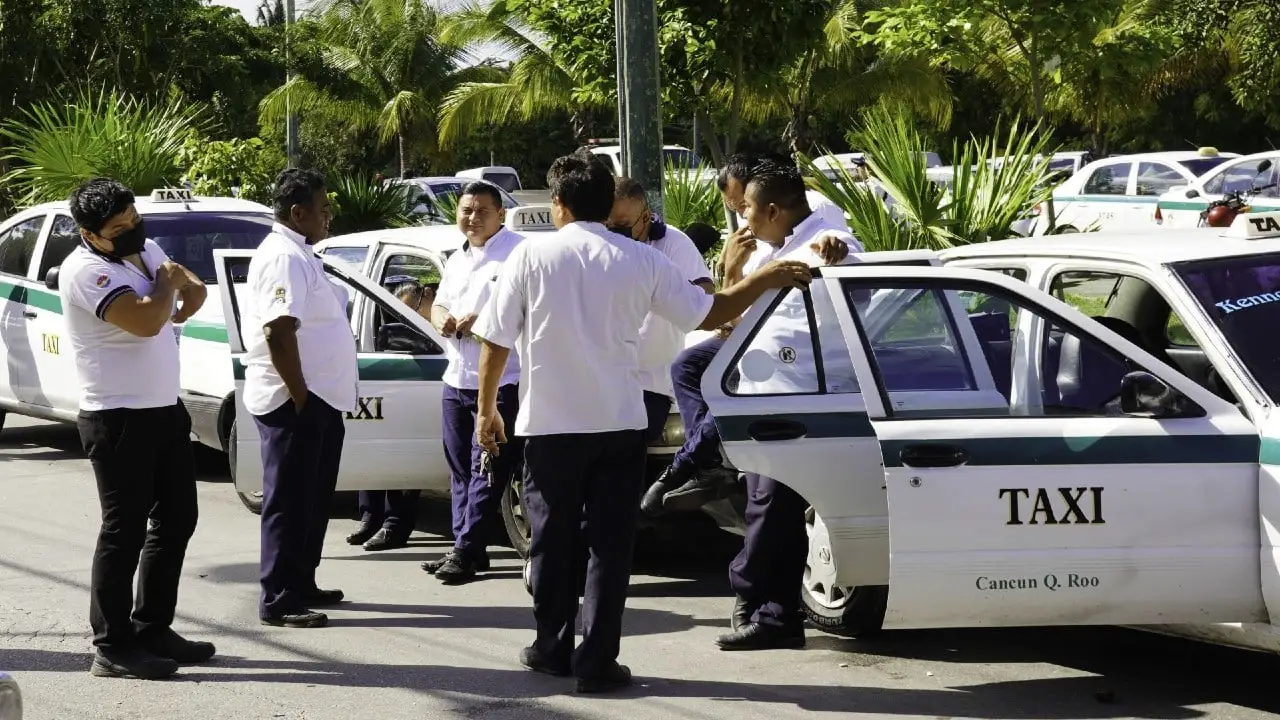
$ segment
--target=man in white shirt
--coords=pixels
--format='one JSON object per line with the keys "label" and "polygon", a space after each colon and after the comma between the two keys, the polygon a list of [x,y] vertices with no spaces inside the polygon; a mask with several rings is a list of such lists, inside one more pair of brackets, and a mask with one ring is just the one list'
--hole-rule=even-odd
{"label": "man in white shirt", "polygon": [[327,625],[328,616],[311,608],[339,604],[344,596],[340,590],[320,590],[316,582],[332,496],[337,482],[345,430],[343,414],[356,408],[358,387],[357,348],[347,315],[345,291],[328,280],[322,262],[311,247],[327,236],[331,212],[323,175],[314,170],[286,169],[277,177],[273,192],[276,222],[250,262],[241,319],[246,337],[244,404],[259,428],[263,469],[263,501],[261,517],[261,595],[259,613],[262,624],[296,628],[312,628]]}
{"label": "man in white shirt", "polygon": [[[653,248],[609,231],[604,225],[613,207],[614,174],[595,157],[582,151],[556,160],[547,175],[557,233],[519,245],[506,262],[493,297],[472,330],[482,340],[477,438],[487,451],[498,454],[508,434],[497,406],[498,390],[512,348],[518,346],[521,359],[520,407],[513,433],[524,438],[525,481],[524,497],[532,528],[530,555],[537,638],[521,655],[521,663],[531,670],[556,675],[576,675],[578,692],[604,692],[630,685],[631,670],[617,663],[633,547],[638,499],[644,474],[646,421],[638,363],[639,329],[651,311],[683,330],[714,327],[740,314],[768,288],[806,285],[811,275],[803,263],[774,263],[730,290],[711,296],[689,282],[679,269]],[[590,550],[583,605],[583,642],[574,650],[578,595],[576,546],[584,505],[587,519],[586,540]]]}
{"label": "man in white shirt", "polygon": [[[809,544],[804,519],[807,503],[792,489],[772,479],[753,473],[745,473],[747,489],[747,527],[742,550],[730,565],[730,580],[736,596],[732,621],[734,632],[716,639],[722,650],[750,650],[803,647],[805,641],[799,597]],[[802,174],[794,164],[764,161],[755,168],[746,189],[746,218],[749,227],[761,243],[742,269],[744,274],[779,259],[795,260],[817,267],[830,261],[814,250],[819,237],[834,237],[854,252],[862,250],[854,237],[808,207]],[[740,366],[739,395],[762,395],[806,391],[805,377],[813,376],[812,359],[802,363],[795,353],[784,359],[784,350],[809,345],[810,326],[802,293],[788,294],[757,332],[752,347],[761,349],[760,357],[779,358],[765,380],[753,382],[751,373]],[[848,392],[857,387],[850,358],[839,348],[824,348],[823,367],[829,392]]]}
{"label": "man in white shirt", "polygon": [[[708,294],[715,292],[710,271],[692,240],[680,230],[670,226],[655,216],[648,207],[643,186],[632,178],[618,177],[615,182],[614,204],[606,227],[616,233],[648,244],[677,266],[689,282],[702,288]],[[671,380],[671,364],[684,347],[686,333],[661,317],[650,312],[640,330],[639,360],[641,379],[648,422],[647,441],[651,443],[660,438],[675,398]]]}
{"label": "man in white shirt", "polygon": [[[489,570],[490,563],[486,546],[498,501],[519,464],[520,453],[517,443],[493,461],[490,474],[482,470],[482,450],[475,439],[475,418],[478,408],[480,342],[472,333],[472,327],[491,296],[504,262],[525,237],[503,226],[505,214],[499,190],[487,182],[469,183],[460,194],[457,215],[458,226],[467,239],[462,249],[453,253],[445,265],[443,278],[432,311],[432,322],[447,340],[446,351],[449,363],[444,375],[443,406],[444,450],[451,472],[452,524],[455,546],[442,558],[422,563],[422,568],[448,584],[460,584],[472,580],[477,572]],[[520,370],[519,356],[513,352],[505,368],[498,388],[498,408],[508,422],[514,423],[519,404],[518,389]]]}
{"label": "man in white shirt", "polygon": [[[172,675],[180,664],[205,662],[216,653],[212,643],[187,641],[172,630],[181,571],[187,546],[197,524],[197,495],[190,437],[191,419],[179,399],[179,354],[173,322],[182,323],[200,308],[206,297],[206,288],[191,272],[172,262],[158,244],[146,238],[144,222],[135,209],[133,193],[115,180],[96,178],[80,185],[69,198],[70,211],[79,228],[82,242],[59,266],[59,290],[82,397],[76,426],[94,473],[103,515],[93,560],[90,585],[90,619],[96,653],[90,671],[95,676],[156,679]],[[136,608],[134,594],[135,570],[137,575]]]}

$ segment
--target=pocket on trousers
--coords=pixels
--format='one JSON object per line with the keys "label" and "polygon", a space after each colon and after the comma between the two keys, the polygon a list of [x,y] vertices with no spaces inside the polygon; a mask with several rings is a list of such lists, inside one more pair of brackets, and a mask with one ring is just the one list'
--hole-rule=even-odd
{"label": "pocket on trousers", "polygon": [[82,411],[78,416],[77,425],[81,438],[82,447],[90,460],[105,459],[118,453],[124,441],[130,425],[128,411],[122,409],[86,412]]}

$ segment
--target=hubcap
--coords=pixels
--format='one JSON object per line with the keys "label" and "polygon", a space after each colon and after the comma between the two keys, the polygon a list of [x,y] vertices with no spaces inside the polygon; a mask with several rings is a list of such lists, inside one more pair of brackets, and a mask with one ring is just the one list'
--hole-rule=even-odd
{"label": "hubcap", "polygon": [[806,510],[806,528],[809,538],[809,548],[803,582],[805,591],[813,603],[827,609],[838,610],[845,606],[853,594],[855,588],[836,585],[836,571],[831,552],[831,545],[828,530],[812,508]]}
{"label": "hubcap", "polygon": [[522,496],[522,481],[514,480],[509,484],[507,492],[511,495],[511,511],[514,522],[520,534],[526,541],[530,539],[531,535],[531,529],[524,511],[521,500]]}

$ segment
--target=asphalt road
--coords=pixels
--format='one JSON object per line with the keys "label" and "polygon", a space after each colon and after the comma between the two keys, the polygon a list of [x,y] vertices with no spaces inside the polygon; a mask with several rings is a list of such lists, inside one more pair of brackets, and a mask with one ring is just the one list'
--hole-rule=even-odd
{"label": "asphalt road", "polygon": [[[1280,711],[1280,659],[1109,627],[889,633],[876,642],[838,639],[811,631],[806,650],[763,653],[720,653],[711,642],[727,625],[725,562],[734,551],[732,539],[698,540],[695,549],[644,551],[629,603],[622,661],[632,666],[640,684],[616,698],[575,696],[568,681],[529,673],[518,667],[517,653],[531,638],[532,618],[514,552],[499,548],[489,578],[464,587],[446,588],[418,569],[418,562],[441,554],[449,544],[438,535],[420,532],[406,550],[372,555],[342,543],[353,522],[334,519],[320,584],[345,590],[351,602],[331,612],[332,626],[318,630],[265,629],[256,622],[258,524],[232,493],[223,461],[201,451],[201,521],[188,553],[177,628],[188,636],[215,641],[221,653],[216,664],[188,669],[172,681],[148,682],[91,678],[87,586],[98,513],[92,479],[73,428],[10,418],[0,440],[0,669],[14,674],[23,689],[27,720],[230,720],[280,718],[313,720],[474,718],[783,720],[820,717],[953,718],[1261,718]],[[448,510],[432,506],[422,527],[439,526]]]}

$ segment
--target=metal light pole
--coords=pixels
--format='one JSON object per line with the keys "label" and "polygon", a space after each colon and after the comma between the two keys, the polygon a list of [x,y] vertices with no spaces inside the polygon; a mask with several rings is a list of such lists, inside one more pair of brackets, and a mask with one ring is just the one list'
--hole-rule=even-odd
{"label": "metal light pole", "polygon": [[[289,167],[296,167],[298,160],[298,117],[293,111],[288,94],[286,100],[286,138],[287,162]],[[294,0],[285,0],[285,54],[287,68],[290,63],[290,56],[289,47],[291,30],[295,21],[295,7]],[[286,83],[293,81],[294,76],[292,69],[287,69]]]}
{"label": "metal light pole", "polygon": [[615,20],[618,43],[618,84],[619,124],[624,172],[644,185],[649,206],[658,214],[663,213],[663,188],[664,174],[661,109],[659,90],[658,34],[656,0],[615,0]]}

